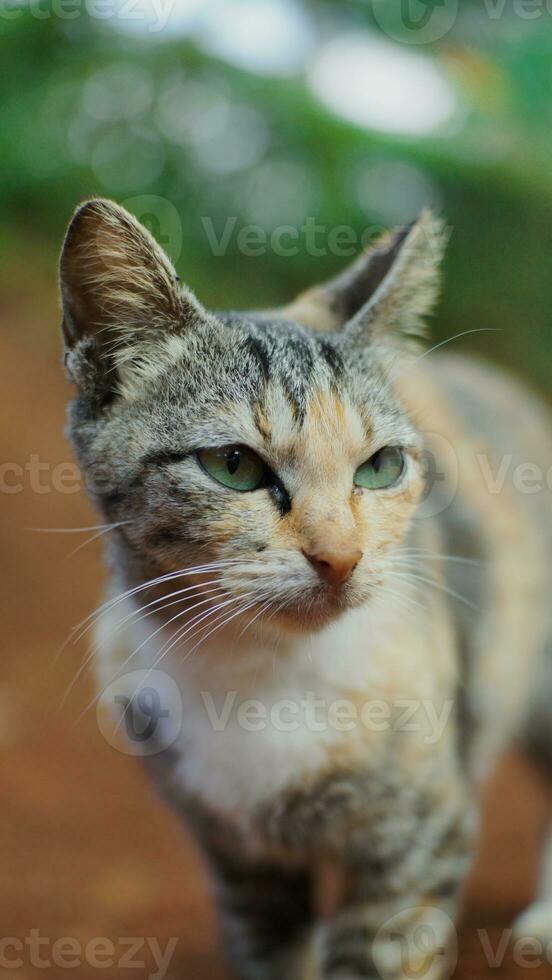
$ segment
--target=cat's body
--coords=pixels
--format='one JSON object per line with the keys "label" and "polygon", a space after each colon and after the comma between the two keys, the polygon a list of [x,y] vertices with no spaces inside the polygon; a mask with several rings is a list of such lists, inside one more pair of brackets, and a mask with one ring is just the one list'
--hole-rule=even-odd
{"label": "cat's body", "polygon": [[[398,339],[431,303],[440,240],[427,218],[356,264],[352,272],[274,315],[207,315],[187,293],[177,300],[168,265],[144,232],[114,206],[99,202],[79,211],[68,237],[61,266],[69,369],[82,391],[72,413],[71,433],[95,499],[110,521],[121,521],[110,546],[115,588],[101,623],[99,669],[102,686],[136,696],[130,709],[140,722],[140,692],[147,684],[169,705],[171,676],[180,690],[182,718],[173,732],[170,716],[158,719],[159,751],[144,758],[163,795],[187,818],[207,858],[217,890],[228,953],[236,973],[247,980],[304,978],[438,976],[447,963],[444,951],[476,839],[477,784],[506,743],[526,734],[544,759],[552,729],[540,664],[552,661],[550,460],[551,430],[546,411],[500,374],[436,352],[416,358]],[[234,488],[230,454],[224,492],[209,482],[218,465],[200,446],[251,448],[270,468],[255,486]],[[316,915],[316,884],[331,869],[335,889],[324,920]],[[382,485],[381,467],[396,465],[397,452],[381,463],[381,446],[402,446],[394,480]],[[116,320],[117,348],[101,349]],[[85,254],[93,271],[82,272],[74,260]],[[137,668],[146,668],[137,683],[128,677]]]}

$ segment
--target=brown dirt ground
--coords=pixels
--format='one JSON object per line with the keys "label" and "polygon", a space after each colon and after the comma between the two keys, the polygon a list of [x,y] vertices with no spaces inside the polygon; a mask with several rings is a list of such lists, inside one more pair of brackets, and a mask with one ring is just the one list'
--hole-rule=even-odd
{"label": "brown dirt ground", "polygon": [[[155,937],[164,945],[171,936],[179,939],[168,976],[172,980],[217,980],[227,975],[216,945],[215,922],[200,861],[189,840],[155,798],[137,764],[107,745],[98,732],[93,713],[82,713],[93,693],[89,676],[76,685],[63,708],[61,700],[82,659],[84,647],[70,646],[53,662],[72,625],[80,621],[99,601],[101,582],[100,549],[97,541],[70,555],[87,535],[46,534],[28,529],[92,525],[97,520],[81,493],[34,492],[25,476],[22,492],[2,495],[0,530],[3,580],[0,628],[3,632],[0,684],[0,765],[3,799],[0,815],[0,937],[30,937],[32,928],[49,942],[41,946],[42,959],[49,959],[55,938],[72,937],[84,946],[92,938]],[[459,980],[496,976],[508,980],[530,973],[535,980],[552,974],[552,969],[516,965],[511,943],[500,969],[489,967],[479,930],[486,930],[493,948],[533,893],[539,840],[547,807],[545,789],[524,761],[513,755],[504,760],[488,792],[481,854],[469,887],[460,939]],[[70,390],[60,371],[55,294],[43,287],[29,291],[28,280],[12,279],[0,292],[0,364],[2,368],[0,430],[3,459],[24,465],[34,453],[51,466],[71,458],[62,433],[65,402]],[[51,967],[33,965],[26,949],[23,966],[0,966],[0,976],[18,980],[74,976],[87,980],[108,976],[131,980],[148,975],[154,967]],[[125,943],[117,945],[116,957],[125,953]]]}

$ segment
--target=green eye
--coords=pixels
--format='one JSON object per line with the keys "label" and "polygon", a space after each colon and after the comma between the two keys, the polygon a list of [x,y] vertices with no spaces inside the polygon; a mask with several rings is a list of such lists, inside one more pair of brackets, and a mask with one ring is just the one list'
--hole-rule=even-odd
{"label": "green eye", "polygon": [[387,488],[399,481],[404,469],[404,456],[402,450],[397,447],[390,446],[383,448],[377,452],[367,461],[358,468],[354,476],[354,482],[356,486],[373,490]]}
{"label": "green eye", "polygon": [[246,447],[230,445],[215,449],[202,449],[198,451],[197,457],[202,468],[214,479],[219,483],[229,488],[242,492],[255,490],[262,485],[265,475],[265,465],[258,455]]}

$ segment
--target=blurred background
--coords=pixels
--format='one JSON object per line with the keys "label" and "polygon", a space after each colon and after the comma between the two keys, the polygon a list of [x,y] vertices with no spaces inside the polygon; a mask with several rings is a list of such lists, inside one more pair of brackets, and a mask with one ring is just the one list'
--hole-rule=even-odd
{"label": "blurred background", "polygon": [[[451,229],[445,293],[436,326],[438,339],[475,326],[499,327],[503,333],[470,340],[501,360],[513,363],[545,388],[549,384],[552,353],[549,328],[552,287],[550,260],[552,193],[552,5],[546,0],[445,0],[356,0],[29,0],[2,0],[1,33],[0,181],[4,291],[32,290],[38,278],[52,284],[59,241],[73,206],[89,194],[109,196],[133,209],[163,241],[183,276],[210,305],[241,306],[279,303],[310,281],[339,268],[378,228],[409,220],[428,201],[442,211]],[[294,240],[283,234],[284,249],[295,246],[295,254],[280,254],[272,232],[288,224],[299,230],[309,219],[324,230],[316,233],[315,254],[308,254],[304,232]],[[239,231],[254,226],[265,234],[246,250]],[[43,324],[40,331],[56,344],[55,333]]]}
{"label": "blurred background", "polygon": [[[274,305],[341,267],[383,228],[408,221],[427,203],[443,213],[450,230],[443,298],[432,328],[436,342],[465,331],[494,328],[454,340],[454,348],[475,351],[513,368],[548,395],[552,368],[552,2],[541,0],[105,0],[1,0],[0,7],[0,395],[3,666],[0,679],[0,763],[6,799],[0,814],[1,934],[24,942],[33,928],[49,939],[42,952],[50,967],[36,965],[27,946],[17,967],[0,956],[0,977],[66,976],[51,954],[55,938],[72,937],[82,946],[100,936],[119,945],[124,936],[181,937],[168,976],[203,980],[225,975],[214,947],[213,922],[197,857],[156,803],[136,764],[103,741],[89,704],[94,692],[88,670],[78,672],[88,645],[63,642],[101,599],[100,543],[94,513],[69,478],[71,454],[63,438],[64,406],[71,392],[61,370],[56,274],[57,253],[72,208],[87,195],[107,195],[128,207],[151,229],[203,302],[216,308]],[[492,829],[484,838],[482,860],[470,893],[458,976],[485,978],[488,964],[476,928],[487,927],[493,943],[531,894],[543,793],[527,770],[511,761],[491,793]],[[94,978],[99,971],[82,952],[74,974]],[[148,966],[126,968],[117,959],[117,977],[150,976]],[[507,976],[526,975],[506,951]]]}

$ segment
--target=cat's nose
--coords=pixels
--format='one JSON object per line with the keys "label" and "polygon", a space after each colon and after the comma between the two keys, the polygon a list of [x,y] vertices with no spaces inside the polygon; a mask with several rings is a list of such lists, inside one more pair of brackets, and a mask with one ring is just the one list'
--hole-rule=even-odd
{"label": "cat's nose", "polygon": [[342,551],[322,551],[314,553],[303,552],[306,557],[323,579],[333,586],[341,585],[346,581],[357,565],[362,556],[362,552],[358,549]]}

